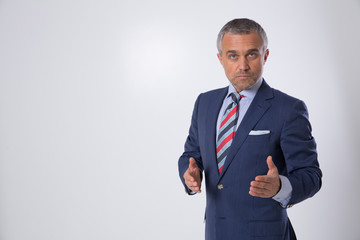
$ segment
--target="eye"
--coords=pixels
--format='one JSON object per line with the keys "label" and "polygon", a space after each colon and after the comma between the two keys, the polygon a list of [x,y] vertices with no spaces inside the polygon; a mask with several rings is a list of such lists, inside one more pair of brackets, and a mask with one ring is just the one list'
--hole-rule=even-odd
{"label": "eye", "polygon": [[247,56],[252,57],[256,57],[256,53],[249,53],[249,55]]}
{"label": "eye", "polygon": [[232,61],[233,60],[237,59],[238,56],[235,54],[230,54],[229,57]]}

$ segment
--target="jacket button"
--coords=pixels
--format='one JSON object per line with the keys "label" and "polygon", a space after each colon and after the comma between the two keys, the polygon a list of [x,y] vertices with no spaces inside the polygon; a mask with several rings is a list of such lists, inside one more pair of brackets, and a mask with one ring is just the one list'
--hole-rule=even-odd
{"label": "jacket button", "polygon": [[224,188],[222,184],[218,184],[217,187],[220,191],[221,190]]}

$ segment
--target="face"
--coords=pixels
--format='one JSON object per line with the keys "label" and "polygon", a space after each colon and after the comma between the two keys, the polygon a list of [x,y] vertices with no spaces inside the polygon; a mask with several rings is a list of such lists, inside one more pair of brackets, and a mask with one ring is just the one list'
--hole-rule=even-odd
{"label": "face", "polygon": [[263,45],[263,41],[257,32],[253,32],[249,34],[225,34],[222,41],[222,54],[218,54],[218,57],[225,71],[226,76],[238,92],[249,88],[256,83],[256,82],[262,75],[263,71],[263,67],[267,59],[269,52],[268,50],[264,50]]}

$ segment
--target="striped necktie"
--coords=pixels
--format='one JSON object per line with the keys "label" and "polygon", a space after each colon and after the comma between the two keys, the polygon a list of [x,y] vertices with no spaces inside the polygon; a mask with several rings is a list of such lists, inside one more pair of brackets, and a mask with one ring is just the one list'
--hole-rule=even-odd
{"label": "striped necktie", "polygon": [[220,174],[225,162],[228,151],[229,150],[236,131],[236,127],[238,119],[239,113],[238,108],[239,110],[238,104],[240,99],[245,96],[239,94],[231,93],[232,100],[226,109],[222,118],[220,126],[218,135],[216,148],[217,158],[218,170]]}

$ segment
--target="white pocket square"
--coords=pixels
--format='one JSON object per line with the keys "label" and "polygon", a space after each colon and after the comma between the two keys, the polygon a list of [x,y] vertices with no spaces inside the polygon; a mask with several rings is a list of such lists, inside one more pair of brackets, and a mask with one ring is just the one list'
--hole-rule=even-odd
{"label": "white pocket square", "polygon": [[250,131],[249,135],[261,135],[270,134],[270,130],[254,130]]}

